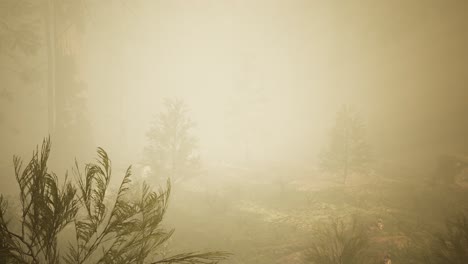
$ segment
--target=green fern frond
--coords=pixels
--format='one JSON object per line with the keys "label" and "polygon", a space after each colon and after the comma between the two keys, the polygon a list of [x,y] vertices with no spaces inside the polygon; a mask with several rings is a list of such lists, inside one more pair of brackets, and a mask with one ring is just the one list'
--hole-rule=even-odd
{"label": "green fern frond", "polygon": [[175,263],[180,264],[210,264],[217,263],[228,258],[231,254],[226,252],[220,251],[214,251],[216,252],[198,253],[199,252],[184,253],[180,254],[157,261],[150,263],[153,264],[171,264]]}

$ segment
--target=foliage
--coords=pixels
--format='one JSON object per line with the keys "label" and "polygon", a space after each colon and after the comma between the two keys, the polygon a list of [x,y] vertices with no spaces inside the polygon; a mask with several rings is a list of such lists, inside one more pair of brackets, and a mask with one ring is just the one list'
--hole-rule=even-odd
{"label": "foliage", "polygon": [[[16,178],[20,188],[21,213],[20,230],[14,230],[6,216],[7,203],[0,195],[0,236],[3,240],[2,245],[17,263],[130,263],[216,263],[229,255],[225,252],[185,253],[169,257],[160,257],[157,250],[173,234],[174,230],[167,231],[160,226],[167,208],[170,191],[169,180],[166,189],[161,189],[157,192],[152,191],[148,185],[143,184],[142,191],[138,199],[125,199],[131,183],[131,166],[127,169],[114,198],[109,202],[109,189],[112,176],[111,162],[106,152],[99,147],[97,163],[87,164],[82,172],[76,162],[74,170],[78,182],[74,185],[66,179],[61,186],[56,175],[48,172],[47,163],[50,151],[50,142],[47,138],[43,143],[41,151],[37,149],[28,165],[22,171],[21,160],[15,157],[14,161]],[[67,227],[74,227],[74,241],[69,241],[67,253],[61,257],[58,236]]]}
{"label": "foliage", "polygon": [[446,233],[439,233],[435,235],[434,241],[428,254],[430,257],[431,263],[438,264],[457,264],[468,263],[468,219],[466,215],[462,214],[446,221]]}
{"label": "foliage", "polygon": [[33,1],[26,0],[22,1],[12,0],[2,0],[0,3],[0,52],[5,52],[11,55],[12,54],[17,51],[26,55],[32,55],[37,52],[41,44],[41,39],[37,32],[37,25],[39,17],[35,15],[38,9]]}
{"label": "foliage", "polygon": [[306,258],[307,263],[326,264],[359,264],[366,263],[366,250],[369,245],[369,238],[363,225],[359,224],[357,220],[354,217],[350,223],[342,219],[334,219],[327,225],[325,225],[321,228],[316,230],[315,235],[315,239],[308,251]]}
{"label": "foliage", "polygon": [[446,154],[440,155],[437,159],[437,166],[434,175],[433,181],[436,183],[453,184],[457,183],[457,178],[468,166],[468,158],[461,155],[451,155]]}
{"label": "foliage", "polygon": [[466,215],[461,214],[446,220],[446,227],[444,232],[435,232],[431,229],[418,232],[419,234],[411,236],[410,243],[405,247],[395,250],[395,260],[402,263],[419,264],[457,264],[468,263],[468,219]]}
{"label": "foliage", "polygon": [[319,166],[325,171],[336,174],[342,174],[345,183],[349,173],[357,172],[367,172],[370,159],[370,149],[364,138],[364,127],[357,113],[348,106],[343,106],[343,108],[338,112],[335,124],[331,131],[329,144],[325,150],[321,153]]}
{"label": "foliage", "polygon": [[[76,157],[88,157],[86,150],[91,148],[93,144],[93,140],[91,124],[88,118],[87,104],[87,100],[84,94],[87,88],[85,83],[76,78],[79,71],[78,66],[74,58],[69,55],[57,54],[56,59],[56,64],[61,66],[56,69],[56,84],[55,101],[56,113],[55,117],[56,123],[54,137],[56,144],[59,147],[54,150],[60,153],[58,163],[65,163],[69,158]],[[71,151],[73,148],[75,151]]]}
{"label": "foliage", "polygon": [[[79,45],[79,36],[84,30],[87,0],[72,1],[68,0],[1,0],[0,5],[0,72],[8,71],[3,80],[3,86],[0,90],[0,111],[5,112],[20,111],[20,105],[24,104],[41,109],[39,112],[29,111],[26,121],[20,123],[8,120],[0,113],[0,123],[13,122],[5,125],[15,126],[14,133],[4,133],[11,137],[15,137],[18,133],[37,128],[41,125],[37,120],[48,117],[49,123],[49,133],[54,135],[55,142],[59,142],[58,146],[82,146],[91,142],[91,135],[89,131],[90,124],[86,117],[86,100],[83,95],[85,86],[77,76],[78,72],[75,63],[76,52],[71,54]],[[82,157],[81,153],[67,153],[68,148],[63,148],[57,157],[68,157],[63,153]],[[20,101],[11,106],[2,101],[13,101],[13,99]],[[44,88],[46,92],[37,90],[38,86]],[[5,143],[9,140],[1,138]],[[18,84],[17,79],[23,81]],[[84,148],[75,148],[79,151]]]}
{"label": "foliage", "polygon": [[57,239],[58,233],[74,220],[78,209],[78,204],[75,198],[76,190],[72,184],[65,179],[65,183],[60,187],[57,176],[53,173],[48,172],[47,163],[50,151],[50,140],[44,140],[41,151],[36,149],[31,160],[23,170],[21,158],[14,157],[15,176],[20,188],[21,216],[21,227],[19,232],[15,232],[8,228],[8,222],[5,216],[7,206],[3,202],[0,212],[0,233],[3,238],[13,257],[20,263],[59,263],[59,253],[57,249]]}
{"label": "foliage", "polygon": [[196,153],[197,149],[197,142],[195,137],[191,135],[191,130],[194,126],[194,122],[188,117],[188,109],[186,105],[183,101],[176,99],[166,99],[164,103],[165,110],[157,116],[153,125],[147,134],[149,145],[145,150],[145,163],[150,166],[154,175],[160,177],[168,175],[177,181],[196,172],[199,167],[199,158]]}

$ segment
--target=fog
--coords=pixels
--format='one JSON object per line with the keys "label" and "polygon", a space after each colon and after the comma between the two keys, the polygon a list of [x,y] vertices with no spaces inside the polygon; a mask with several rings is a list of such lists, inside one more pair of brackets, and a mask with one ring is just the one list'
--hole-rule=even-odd
{"label": "fog", "polygon": [[[143,3],[133,8],[115,5],[94,15],[84,43],[87,50],[85,68],[90,97],[89,108],[95,115],[96,124],[103,119],[124,120],[128,143],[132,137],[141,147],[144,132],[162,97],[175,96],[188,100],[206,156],[237,157],[247,137],[254,156],[258,159],[277,160],[289,157],[310,160],[320,147],[331,119],[341,104],[355,104],[367,119],[376,141],[386,142],[382,150],[391,150],[395,144],[412,151],[430,144],[453,145],[452,140],[461,141],[466,128],[464,114],[466,110],[466,59],[467,23],[463,16],[467,5],[438,3],[424,5],[406,2],[389,4],[377,3],[340,5],[297,1],[289,4],[281,1],[248,3],[200,2],[193,3],[159,1],[154,3]],[[108,103],[108,114],[96,103],[102,96],[123,88],[125,110],[123,116]],[[102,128],[96,126],[96,138],[105,133]],[[239,131],[251,128],[248,136]],[[108,16],[120,18],[115,22]]]}
{"label": "fog", "polygon": [[[101,147],[110,157],[114,173],[106,199],[112,200],[127,167],[133,165],[131,194],[145,193],[140,185],[145,180],[154,190],[168,188],[165,180],[170,179],[172,193],[163,226],[177,230],[154,256],[143,260],[115,260],[111,263],[161,263],[165,256],[180,252],[221,251],[230,253],[221,263],[380,263],[421,263],[425,256],[435,263],[458,263],[452,249],[429,243],[436,235],[451,243],[451,238],[443,229],[444,222],[466,213],[468,152],[468,1],[301,1],[260,0],[252,1],[50,0],[0,0],[0,192],[13,201],[13,208],[22,208],[16,198],[19,192],[12,156],[18,155],[26,166],[34,149],[50,136],[51,148],[48,170],[55,171],[59,182],[79,179],[72,169],[76,160],[80,167],[89,162],[96,162],[96,148]],[[370,242],[354,256],[344,256],[344,262],[317,257],[334,236],[326,230],[329,223],[343,224],[344,234],[354,220],[364,231],[349,234],[351,240],[362,235]],[[63,263],[39,250],[37,263]],[[97,263],[98,257],[90,253],[91,258],[72,263]],[[34,263],[22,254],[13,258],[20,263]],[[460,243],[468,248],[468,231],[465,226],[464,240]],[[431,256],[439,249],[447,259]],[[2,237],[8,237],[6,225],[2,226]],[[1,238],[2,246],[13,242]],[[73,236],[67,228],[64,237]],[[417,237],[410,229],[420,230]]]}

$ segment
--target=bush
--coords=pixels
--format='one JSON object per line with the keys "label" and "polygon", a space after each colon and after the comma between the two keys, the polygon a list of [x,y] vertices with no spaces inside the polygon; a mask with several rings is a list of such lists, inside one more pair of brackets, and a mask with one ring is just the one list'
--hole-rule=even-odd
{"label": "bush", "polygon": [[[77,163],[73,171],[77,179],[77,184],[65,178],[64,183],[60,186],[58,178],[54,173],[48,171],[47,164],[51,146],[50,139],[45,139],[40,150],[36,149],[31,160],[23,170],[20,158],[14,157],[15,176],[20,188],[21,217],[18,228],[14,229],[6,217],[7,201],[0,195],[0,235],[2,239],[2,250],[11,262],[16,263],[133,263],[215,263],[226,258],[228,254],[224,252],[186,253],[164,258],[159,255],[157,249],[172,235],[174,230],[167,231],[160,226],[167,208],[170,191],[169,180],[166,189],[161,189],[157,192],[151,191],[149,186],[144,183],[139,198],[130,200],[125,198],[131,182],[131,167],[128,168],[114,198],[110,202],[106,202],[109,196],[108,191],[112,175],[111,162],[106,152],[99,147],[97,163],[89,163],[82,172]],[[74,233],[74,238],[68,242],[68,248],[63,256],[60,253],[58,234],[70,226]]]}
{"label": "bush", "polygon": [[447,220],[446,227],[446,231],[435,235],[435,238],[429,253],[428,254],[430,261],[429,263],[440,264],[463,264],[468,263],[468,220],[466,215],[461,214],[451,219]]}
{"label": "bush", "polygon": [[446,221],[446,229],[442,232],[429,232],[431,231],[422,232],[417,236],[413,236],[408,246],[398,250],[396,250],[397,254],[395,259],[398,263],[421,264],[463,264],[468,263],[468,220],[466,215],[462,214],[447,220]]}
{"label": "bush", "polygon": [[367,263],[366,255],[366,251],[369,245],[369,238],[363,225],[359,224],[357,220],[354,218],[350,221],[346,221],[343,219],[336,219],[316,230],[315,234],[316,236],[306,255],[306,263],[323,264],[360,264]]}

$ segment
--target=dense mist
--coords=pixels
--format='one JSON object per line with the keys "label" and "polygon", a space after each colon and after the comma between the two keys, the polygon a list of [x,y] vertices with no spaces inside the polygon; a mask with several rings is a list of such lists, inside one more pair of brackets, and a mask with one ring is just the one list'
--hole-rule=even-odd
{"label": "dense mist", "polygon": [[0,247],[0,263],[313,263],[317,264],[408,263],[468,263],[468,33],[468,1],[372,1],[258,0],[254,1],[170,0],[0,0]]}

